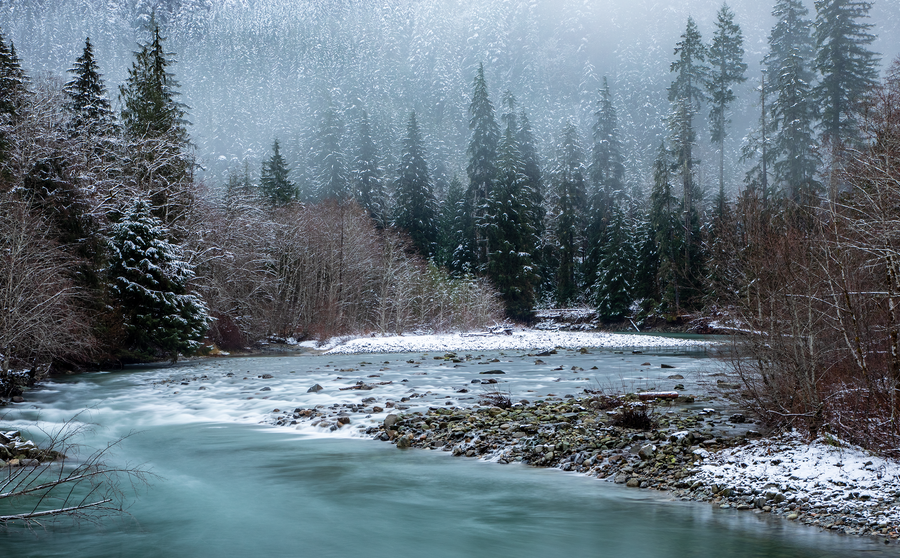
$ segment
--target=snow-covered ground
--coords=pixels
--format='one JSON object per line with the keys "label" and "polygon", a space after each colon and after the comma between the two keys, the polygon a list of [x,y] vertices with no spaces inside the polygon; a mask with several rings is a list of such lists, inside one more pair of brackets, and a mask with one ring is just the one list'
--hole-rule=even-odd
{"label": "snow-covered ground", "polygon": [[871,529],[877,526],[895,530],[900,523],[900,506],[896,503],[900,495],[900,463],[873,456],[868,452],[832,438],[820,438],[808,444],[798,434],[792,432],[776,437],[752,442],[744,446],[707,455],[695,478],[707,484],[715,484],[756,494],[782,494],[785,505],[794,504],[805,513],[820,516],[852,516],[854,525]]}
{"label": "snow-covered ground", "polygon": [[539,352],[556,348],[613,348],[687,348],[707,346],[714,342],[704,340],[633,334],[619,334],[596,332],[580,332],[542,331],[525,329],[512,331],[511,335],[486,333],[466,333],[419,335],[379,336],[331,339],[325,345],[317,347],[312,342],[307,345],[324,351],[328,354],[345,354],[471,351],[522,350]]}

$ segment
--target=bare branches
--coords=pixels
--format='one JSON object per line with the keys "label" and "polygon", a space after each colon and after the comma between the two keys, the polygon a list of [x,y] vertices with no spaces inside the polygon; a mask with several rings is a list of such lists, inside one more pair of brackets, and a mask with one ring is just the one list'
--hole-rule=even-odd
{"label": "bare branches", "polygon": [[151,474],[140,467],[116,466],[109,463],[112,450],[128,436],[119,439],[82,457],[80,453],[86,449],[76,441],[85,434],[88,426],[78,423],[77,416],[50,432],[41,431],[46,438],[41,449],[23,442],[15,436],[9,446],[22,453],[24,460],[14,458],[0,470],[0,509],[8,513],[0,514],[0,527],[14,523],[39,524],[43,518],[63,516],[77,519],[95,521],[110,513],[122,513],[128,496],[146,484]]}

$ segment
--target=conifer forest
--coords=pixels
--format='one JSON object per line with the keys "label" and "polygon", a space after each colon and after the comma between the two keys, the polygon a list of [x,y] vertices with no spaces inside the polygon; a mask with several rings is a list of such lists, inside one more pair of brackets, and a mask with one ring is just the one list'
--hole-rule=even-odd
{"label": "conifer forest", "polygon": [[265,339],[326,339],[337,335],[464,331],[504,323],[531,326],[542,308],[589,308],[601,326],[615,330],[689,328],[699,316],[715,331],[733,333],[741,355],[733,361],[756,405],[775,421],[800,422],[813,433],[825,423],[844,425],[844,436],[873,448],[888,448],[900,433],[900,6],[891,0],[813,0],[638,2],[533,0],[521,2],[198,0],[59,1],[0,0],[0,351],[4,378],[15,369],[64,370],[103,364],[170,360],[215,349],[239,350]]}

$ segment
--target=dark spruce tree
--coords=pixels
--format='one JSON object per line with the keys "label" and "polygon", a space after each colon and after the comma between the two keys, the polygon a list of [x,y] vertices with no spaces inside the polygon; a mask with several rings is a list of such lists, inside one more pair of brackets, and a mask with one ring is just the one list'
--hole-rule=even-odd
{"label": "dark spruce tree", "polygon": [[438,264],[456,273],[471,271],[458,265],[455,259],[457,248],[464,243],[467,237],[463,232],[460,224],[468,213],[465,203],[466,199],[464,186],[458,176],[454,176],[449,183],[446,195],[440,206],[438,240],[438,246],[435,259]]}
{"label": "dark spruce tree", "polygon": [[625,185],[625,171],[623,151],[619,136],[617,115],[607,79],[604,77],[592,132],[593,141],[589,171],[591,190],[587,219],[587,251],[584,264],[585,289],[591,291],[594,287],[603,251],[607,225],[610,221],[612,205],[623,197]]}
{"label": "dark spruce tree", "polygon": [[127,149],[129,160],[123,164],[130,169],[139,190],[147,194],[155,215],[170,225],[184,217],[189,206],[193,201],[191,187],[193,180],[193,161],[190,155],[185,106],[177,100],[178,84],[169,68],[174,62],[170,53],[166,53],[158,26],[152,26],[151,41],[142,45],[135,58],[125,83],[119,87],[122,105],[121,122],[128,142]]}
{"label": "dark spruce tree", "polygon": [[725,140],[730,122],[728,115],[729,107],[736,99],[733,87],[747,80],[745,73],[748,65],[743,61],[744,56],[743,37],[741,29],[734,19],[736,14],[724,3],[717,15],[716,28],[709,51],[710,74],[707,86],[710,100],[710,139],[718,151],[719,164],[718,173],[719,190],[716,200],[717,210],[720,214],[724,212],[725,194]]}
{"label": "dark spruce tree", "polygon": [[87,37],[82,55],[76,61],[75,66],[67,71],[73,75],[73,79],[66,84],[64,89],[70,100],[69,108],[73,114],[71,125],[74,133],[78,135],[95,136],[104,136],[113,132],[115,125],[115,115],[111,108],[110,102],[107,96],[107,90],[94,57],[93,45]]}
{"label": "dark spruce tree", "polygon": [[367,212],[378,227],[383,228],[387,223],[387,197],[384,187],[377,149],[373,139],[368,115],[364,109],[360,116],[356,153],[353,164],[352,175],[353,196],[356,200]]}
{"label": "dark spruce tree", "polygon": [[548,253],[550,247],[546,241],[546,227],[545,223],[546,215],[543,176],[532,127],[526,113],[522,111],[519,115],[517,137],[527,182],[526,187],[533,213],[532,218],[535,234],[538,238],[533,258],[540,279],[536,295],[539,299],[543,294],[543,286],[546,278],[554,276],[551,267],[552,259]]}
{"label": "dark spruce tree", "polygon": [[6,167],[7,155],[9,148],[9,127],[19,116],[28,94],[28,80],[22,68],[14,46],[11,41],[7,43],[0,33],[0,164],[1,176],[7,175],[9,171]]}
{"label": "dark spruce tree", "polygon": [[615,203],[611,209],[611,216],[609,224],[606,228],[601,257],[597,272],[596,286],[593,291],[598,317],[605,322],[620,321],[629,315],[633,297],[634,273],[636,262],[632,232],[620,203]]}
{"label": "dark spruce tree", "polygon": [[570,122],[565,125],[558,149],[557,159],[552,177],[551,220],[553,224],[553,234],[555,241],[555,254],[558,265],[555,271],[555,303],[561,306],[569,305],[578,301],[580,291],[578,281],[578,262],[583,256],[586,195],[586,181],[582,150],[580,144],[576,127]]}
{"label": "dark spruce tree", "polygon": [[488,260],[484,272],[499,291],[504,302],[507,316],[527,323],[532,321],[537,277],[532,257],[537,243],[531,194],[528,190],[528,180],[517,137],[517,123],[514,98],[507,92],[506,103],[509,110],[504,116],[506,128],[499,147],[498,175],[487,201],[487,209],[484,219],[483,232],[488,248]]}
{"label": "dark spruce tree", "polygon": [[332,199],[342,200],[350,196],[347,167],[342,144],[344,132],[344,123],[340,115],[329,97],[325,110],[322,112],[319,132],[316,137],[314,158],[316,175],[314,179],[317,200]]}
{"label": "dark spruce tree", "polygon": [[437,203],[434,195],[425,155],[423,138],[414,111],[409,118],[406,135],[403,141],[403,147],[396,186],[397,207],[393,222],[394,226],[407,232],[415,246],[424,257],[429,258],[435,254],[437,238]]}
{"label": "dark spruce tree", "polygon": [[494,108],[488,94],[483,65],[480,65],[473,83],[473,96],[469,108],[471,134],[468,146],[468,161],[467,171],[469,182],[467,194],[473,213],[475,239],[473,243],[476,248],[476,254],[470,258],[478,268],[487,263],[487,244],[481,233],[488,198],[497,174],[496,168],[500,130],[495,118]]}
{"label": "dark spruce tree", "polygon": [[815,48],[812,32],[812,22],[807,18],[808,12],[800,0],[779,0],[772,13],[778,19],[768,39],[770,50],[763,62],[767,71],[768,123],[773,132],[766,155],[769,159],[766,164],[773,174],[772,186],[775,195],[800,204],[808,204],[817,199],[821,189],[816,177],[819,161],[814,130],[817,112],[812,92],[812,84],[815,77],[812,67]]}
{"label": "dark spruce tree", "polygon": [[[681,304],[681,290],[683,258],[683,227],[680,221],[679,210],[682,207],[673,191],[671,169],[673,165],[668,151],[661,145],[654,166],[653,185],[650,196],[650,206],[648,218],[649,233],[647,237],[656,250],[644,248],[642,255],[653,260],[642,261],[642,267],[647,267],[651,262],[656,264],[655,281],[658,291],[653,295],[659,303],[660,311],[674,315],[678,314]],[[648,287],[651,269],[643,269],[645,295],[650,296]]]}
{"label": "dark spruce tree", "polygon": [[270,159],[263,161],[260,182],[260,190],[262,197],[275,206],[286,204],[296,198],[296,187],[289,179],[290,170],[281,154],[279,141],[275,139],[273,143],[273,153]]}
{"label": "dark spruce tree", "polygon": [[194,275],[192,266],[184,259],[181,248],[167,240],[168,232],[159,220],[151,215],[150,204],[137,198],[127,209],[121,221],[112,227],[109,244],[109,265],[107,271],[110,293],[123,318],[128,352],[124,357],[136,360],[146,360],[160,357],[176,361],[179,354],[190,355],[202,349],[201,342],[210,324],[206,306],[198,296],[188,291],[188,283]]}
{"label": "dark spruce tree", "polygon": [[829,184],[832,195],[836,193],[836,175],[833,171],[839,163],[841,149],[845,146],[852,147],[858,136],[857,115],[861,108],[861,102],[878,82],[879,55],[869,49],[876,36],[869,32],[873,26],[868,20],[872,2],[859,0],[816,0],[815,38],[817,50],[815,65],[821,78],[813,92],[822,117],[819,124],[824,139],[831,147],[832,160]]}
{"label": "dark spruce tree", "polygon": [[[681,179],[682,190],[683,240],[683,262],[681,266],[681,295],[700,288],[697,284],[701,277],[702,262],[694,257],[699,253],[700,239],[696,233],[699,229],[699,215],[698,208],[700,189],[696,179],[696,167],[698,163],[694,155],[697,134],[694,120],[706,98],[705,92],[709,78],[709,70],[706,63],[708,53],[695,22],[689,17],[686,29],[675,49],[676,61],[671,64],[671,71],[676,75],[668,91],[673,108],[669,123],[673,153],[675,157],[675,167]],[[684,303],[690,297],[682,296]]]}

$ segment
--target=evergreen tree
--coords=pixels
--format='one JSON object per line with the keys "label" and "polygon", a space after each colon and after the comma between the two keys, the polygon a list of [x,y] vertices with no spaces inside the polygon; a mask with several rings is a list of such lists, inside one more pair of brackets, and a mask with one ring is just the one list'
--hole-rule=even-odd
{"label": "evergreen tree", "polygon": [[709,80],[709,71],[706,65],[707,51],[693,18],[688,18],[686,29],[675,49],[675,55],[679,57],[671,66],[671,70],[676,76],[668,91],[670,100],[673,104],[673,111],[669,123],[676,160],[676,167],[680,175],[682,184],[682,200],[685,236],[684,241],[684,275],[696,275],[699,262],[693,261],[692,257],[700,240],[694,236],[694,222],[697,217],[696,203],[699,191],[695,178],[695,168],[694,147],[696,143],[696,133],[693,120],[700,109],[700,103],[706,100],[705,87]]}
{"label": "evergreen tree", "polygon": [[113,226],[110,236],[110,255],[108,273],[110,294],[122,312],[127,338],[127,345],[133,356],[141,360],[159,356],[176,361],[179,354],[193,354],[202,348],[201,342],[210,324],[206,306],[199,297],[188,292],[188,283],[194,274],[192,266],[184,260],[180,247],[167,241],[168,230],[151,214],[148,202],[138,199],[128,209],[120,222]]}
{"label": "evergreen tree", "polygon": [[506,128],[499,147],[498,176],[488,198],[487,209],[484,219],[484,234],[488,248],[488,259],[485,271],[495,287],[499,290],[505,304],[507,317],[528,322],[532,320],[537,278],[532,258],[537,242],[534,220],[534,216],[525,168],[517,137],[518,128],[515,110],[515,100],[508,92],[505,101],[509,110],[504,116]]}
{"label": "evergreen tree", "polygon": [[711,68],[708,90],[711,106],[710,115],[710,131],[712,143],[716,145],[719,152],[719,191],[717,199],[717,208],[720,213],[724,211],[725,189],[724,171],[725,165],[725,148],[724,144],[729,123],[728,114],[729,107],[736,99],[732,87],[746,81],[745,73],[748,65],[743,61],[744,53],[742,30],[734,21],[734,12],[724,3],[717,16],[716,29],[709,51],[709,60]]}
{"label": "evergreen tree", "polygon": [[193,162],[188,152],[189,140],[186,127],[185,106],[176,100],[178,84],[169,68],[174,62],[171,54],[165,52],[159,28],[153,24],[151,41],[140,46],[125,83],[119,87],[122,105],[121,120],[128,142],[128,153],[131,159],[125,164],[132,172],[140,190],[147,193],[155,214],[169,224],[182,218],[193,199],[191,190]]}
{"label": "evergreen tree", "polygon": [[587,240],[587,252],[584,264],[584,276],[587,290],[593,290],[593,286],[598,275],[600,260],[603,256],[606,227],[610,219],[612,205],[624,194],[624,157],[618,131],[617,115],[613,103],[607,79],[604,77],[593,129],[592,161],[589,170],[592,189],[588,211]]}
{"label": "evergreen tree", "polygon": [[821,112],[821,126],[824,138],[834,144],[839,145],[849,139],[855,138],[857,130],[856,115],[860,107],[860,102],[877,83],[879,56],[868,48],[876,38],[870,31],[874,24],[862,21],[868,18],[872,2],[857,0],[815,0],[816,13],[815,36],[817,52],[815,64],[821,79],[813,91]]}
{"label": "evergreen tree", "polygon": [[382,227],[386,226],[387,206],[387,198],[382,179],[382,174],[377,153],[377,149],[373,140],[368,114],[363,110],[360,118],[358,136],[358,145],[352,173],[353,180],[354,196],[358,203],[366,210],[377,226]]}
{"label": "evergreen tree", "polygon": [[69,109],[74,113],[71,124],[75,133],[93,136],[108,134],[113,130],[115,119],[99,69],[95,60],[92,45],[89,36],[86,40],[82,56],[77,59],[74,67],[67,71],[75,77],[65,85],[65,91],[70,99]]}
{"label": "evergreen tree", "polygon": [[586,182],[582,151],[575,126],[570,121],[564,128],[553,175],[553,193],[551,218],[554,224],[554,233],[558,263],[556,271],[556,304],[567,305],[575,302],[579,294],[577,276],[579,259],[583,257],[584,215],[586,196]]}
{"label": "evergreen tree", "polygon": [[766,150],[773,176],[773,186],[781,195],[799,203],[808,203],[815,198],[819,190],[819,183],[815,180],[818,164],[813,126],[817,115],[812,92],[813,73],[812,64],[814,49],[811,21],[806,18],[808,11],[799,0],[779,0],[772,13],[778,20],[769,37],[770,52],[764,59],[768,77],[767,96],[771,97],[768,122],[772,128],[771,149]]}
{"label": "evergreen tree", "polygon": [[469,271],[458,265],[455,259],[458,247],[465,242],[465,237],[459,224],[466,212],[465,201],[465,189],[458,176],[454,176],[450,181],[446,195],[440,207],[438,245],[436,256],[436,263],[455,272]]}
{"label": "evergreen tree", "polygon": [[12,42],[7,43],[0,32],[0,115],[9,118],[17,115],[27,94],[27,87],[28,81],[21,67],[21,63]]}
{"label": "evergreen tree", "polygon": [[597,273],[596,287],[593,291],[599,319],[606,321],[619,321],[628,315],[632,301],[634,272],[636,260],[630,230],[620,204],[616,203],[611,209],[611,217],[604,241]]}
{"label": "evergreen tree", "polygon": [[397,207],[393,225],[407,232],[415,245],[424,257],[431,257],[435,253],[437,237],[437,203],[435,199],[424,151],[424,144],[415,113],[411,112],[407,128],[407,133],[403,141],[403,148],[396,187]]}
{"label": "evergreen tree", "polygon": [[0,166],[3,170],[0,176],[7,175],[5,167],[6,157],[9,145],[9,138],[8,126],[14,122],[19,115],[28,93],[27,85],[28,81],[22,68],[14,46],[12,42],[6,43],[1,33],[0,35]]}
{"label": "evergreen tree", "polygon": [[546,215],[544,189],[544,181],[532,127],[525,111],[519,113],[517,138],[524,167],[523,171],[526,178],[525,190],[530,198],[530,203],[532,210],[532,221],[537,241],[533,258],[539,280],[536,297],[540,297],[547,292],[554,293],[556,289],[551,286],[547,286],[546,281],[554,276],[554,259],[552,255],[552,242],[548,241],[546,233]]}
{"label": "evergreen tree", "polygon": [[278,139],[275,139],[273,145],[273,156],[267,161],[263,162],[260,183],[260,189],[264,198],[274,205],[282,205],[288,203],[296,197],[296,187],[288,178],[290,170],[280,152],[280,145]]}
{"label": "evergreen tree", "polygon": [[469,162],[467,168],[469,183],[467,195],[474,214],[472,218],[476,225],[474,242],[477,252],[473,259],[479,267],[487,262],[487,247],[484,239],[480,234],[486,210],[486,203],[497,175],[496,164],[500,132],[494,116],[494,108],[489,98],[483,65],[480,65],[473,83],[473,96],[469,108],[471,136],[468,147]]}
{"label": "evergreen tree", "polygon": [[344,125],[340,115],[329,98],[327,107],[322,114],[319,132],[316,137],[316,145],[315,162],[316,168],[315,185],[318,199],[335,199],[342,200],[350,195],[347,172],[347,167],[342,145],[344,130]]}
{"label": "evergreen tree", "polygon": [[[671,160],[664,146],[660,146],[659,153],[654,165],[653,187],[651,191],[648,221],[650,232],[647,240],[651,239],[656,250],[642,250],[644,256],[654,258],[656,265],[656,283],[658,290],[654,295],[664,312],[677,313],[681,303],[681,275],[680,270],[682,259],[681,245],[683,241],[682,228],[678,214],[679,204],[672,187]],[[645,266],[651,262],[646,260],[641,264]],[[648,286],[644,283],[645,293]]]}

